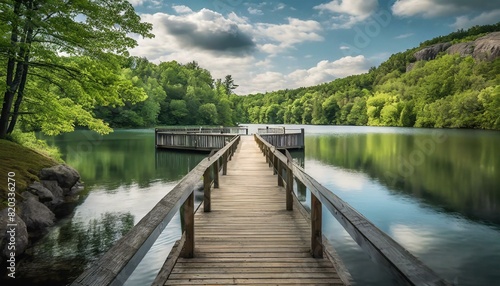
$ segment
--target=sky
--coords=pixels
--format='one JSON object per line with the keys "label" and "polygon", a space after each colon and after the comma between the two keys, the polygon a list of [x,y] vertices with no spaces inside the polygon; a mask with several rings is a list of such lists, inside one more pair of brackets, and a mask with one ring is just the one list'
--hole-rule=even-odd
{"label": "sky", "polygon": [[476,25],[493,24],[500,21],[500,0],[323,0],[259,1],[225,0],[183,0],[171,1],[149,0],[129,0],[143,21],[153,24],[154,39],[146,39],[135,36],[138,46],[130,50],[131,55],[146,58],[152,62],[157,63],[175,60],[182,64],[195,61],[203,68],[208,69],[216,80],[231,74],[238,87],[234,92],[241,95],[316,85],[351,75],[364,73],[388,59],[391,54],[404,51],[432,38]]}

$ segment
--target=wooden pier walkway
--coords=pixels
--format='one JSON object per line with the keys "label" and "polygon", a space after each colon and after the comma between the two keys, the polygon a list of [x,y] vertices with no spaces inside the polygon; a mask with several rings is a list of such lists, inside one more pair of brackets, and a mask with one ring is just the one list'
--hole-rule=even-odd
{"label": "wooden pier walkway", "polygon": [[[204,159],[184,177],[125,235],[73,282],[73,286],[123,285],[168,224],[180,210],[181,215],[182,237],[177,241],[152,285],[228,285],[260,284],[273,285],[299,284],[304,285],[350,285],[350,275],[337,257],[327,238],[322,235],[322,212],[324,208],[340,223],[353,239],[372,259],[392,273],[399,285],[451,285],[344,201],[318,182],[301,167],[295,163],[287,150],[281,150],[279,144],[274,145],[257,133],[253,137],[236,135],[223,147]],[[293,191],[295,182],[306,187],[311,199],[310,211],[305,209]],[[194,193],[201,182],[203,186],[203,206],[195,213]]]}
{"label": "wooden pier walkway", "polygon": [[285,284],[318,285],[344,285],[332,263],[328,258],[312,258],[310,251],[310,226],[298,210],[286,211],[285,189],[277,185],[277,179],[252,137],[242,137],[239,147],[228,165],[228,174],[220,178],[219,189],[212,190],[211,199],[211,212],[203,212],[201,208],[196,214],[194,226],[195,238],[194,258],[179,258],[165,282],[156,281],[156,285],[237,284],[266,284],[281,285]]}

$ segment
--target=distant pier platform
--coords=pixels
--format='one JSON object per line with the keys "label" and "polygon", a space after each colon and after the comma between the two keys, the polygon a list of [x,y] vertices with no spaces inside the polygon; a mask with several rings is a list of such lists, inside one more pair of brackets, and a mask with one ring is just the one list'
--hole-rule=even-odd
{"label": "distant pier platform", "polygon": [[[236,136],[243,135],[248,135],[248,127],[176,127],[172,128],[155,128],[155,147],[158,149],[171,149],[197,151],[208,152],[221,149]],[[258,128],[258,134],[278,149],[304,149],[304,129],[285,129],[285,127],[270,127],[266,128]]]}

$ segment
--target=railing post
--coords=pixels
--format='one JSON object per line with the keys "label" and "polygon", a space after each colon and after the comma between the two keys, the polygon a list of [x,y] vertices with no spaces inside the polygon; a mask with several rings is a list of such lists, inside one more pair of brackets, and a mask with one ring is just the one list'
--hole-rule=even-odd
{"label": "railing post", "polygon": [[228,157],[227,152],[229,151],[224,152],[224,153],[222,157],[223,157],[223,175],[227,175],[227,167]]}
{"label": "railing post", "polygon": [[[277,177],[278,182],[278,186],[284,187],[283,174],[283,162],[282,164],[281,160],[277,159],[277,172],[278,178]],[[277,158],[277,156],[275,157]]]}
{"label": "railing post", "polygon": [[213,166],[214,178],[214,188],[219,188],[219,159],[218,159],[214,162]]}
{"label": "railing post", "polygon": [[279,160],[277,156],[273,152],[273,175],[274,175],[278,174],[278,178],[279,178],[279,167],[278,162]]}
{"label": "railing post", "polygon": [[210,212],[211,210],[211,184],[210,167],[205,170],[204,175],[203,183],[204,187],[204,202],[203,200],[204,206],[204,212]]}
{"label": "railing post", "polygon": [[185,258],[193,258],[194,256],[195,241],[194,236],[194,192],[192,192],[186,200],[183,205],[184,217],[184,226],[183,228],[185,232],[186,236],[184,248],[182,255]]}
{"label": "railing post", "polygon": [[286,169],[287,170],[286,177],[286,209],[289,211],[293,210],[293,199],[292,195],[293,189],[293,168],[288,162]]}
{"label": "railing post", "polygon": [[311,253],[314,258],[323,258],[322,232],[322,205],[318,198],[313,194],[311,192]]}

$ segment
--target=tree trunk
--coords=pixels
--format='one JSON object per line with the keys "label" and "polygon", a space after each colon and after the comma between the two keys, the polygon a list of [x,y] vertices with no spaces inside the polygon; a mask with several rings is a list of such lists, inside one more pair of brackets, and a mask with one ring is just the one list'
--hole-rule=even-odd
{"label": "tree trunk", "polygon": [[[26,48],[21,48],[20,54],[23,56],[23,63],[17,63],[22,65],[22,73],[17,93],[17,97],[14,106],[14,108],[7,131],[7,135],[12,133],[17,122],[19,109],[23,99],[24,91],[26,84],[28,72],[28,64],[30,57],[30,50],[32,42],[33,32],[32,18],[28,17],[25,24],[25,31],[27,31],[25,37],[22,41],[25,45],[23,46]],[[27,9],[32,11],[33,7],[33,0],[27,2]]]}
{"label": "tree trunk", "polygon": [[15,94],[18,86],[20,82],[20,78],[21,74],[19,69],[21,68],[18,62],[16,74],[14,78],[14,73],[16,66],[16,60],[17,54],[15,50],[18,42],[18,36],[19,32],[18,29],[19,25],[18,22],[20,19],[20,11],[21,1],[17,0],[14,5],[14,14],[17,18],[12,23],[11,45],[11,49],[9,52],[9,57],[7,65],[6,83],[7,89],[4,94],[4,98],[2,108],[0,115],[0,139],[5,139],[6,137],[8,128],[10,113],[14,99]]}

